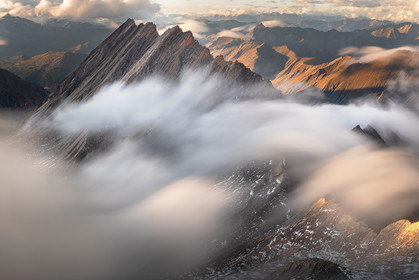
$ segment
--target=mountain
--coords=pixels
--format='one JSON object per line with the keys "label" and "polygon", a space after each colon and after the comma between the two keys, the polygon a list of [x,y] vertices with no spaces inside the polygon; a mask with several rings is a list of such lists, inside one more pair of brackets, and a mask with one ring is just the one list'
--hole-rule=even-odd
{"label": "mountain", "polygon": [[376,29],[370,33],[374,36],[378,37],[390,39],[396,39],[406,41],[416,42],[419,38],[419,25],[417,24],[412,24],[409,23],[405,24],[401,24],[394,26],[384,27]]}
{"label": "mountain", "polygon": [[[207,48],[200,45],[194,38],[191,32],[184,32],[177,26],[169,29],[160,36],[157,31],[156,26],[152,23],[136,25],[133,19],[129,19],[114,32],[102,43],[89,54],[82,64],[62,81],[51,94],[49,99],[38,109],[31,121],[44,117],[52,113],[54,109],[63,103],[85,100],[89,98],[104,85],[117,81],[132,83],[153,75],[159,75],[171,80],[177,80],[184,70],[198,68],[207,71],[209,75],[217,74],[223,77],[227,83],[231,83],[254,86],[256,84],[260,84],[273,91],[273,86],[269,82],[265,82],[261,76],[253,72],[242,64],[237,62],[227,62],[221,56],[213,57]],[[68,153],[75,157],[86,154],[83,149],[90,146],[85,135],[79,139],[82,144],[74,145],[73,140],[65,144]],[[75,146],[78,150],[73,150]]]}
{"label": "mountain", "polygon": [[[397,30],[401,30],[396,38],[381,36],[376,35],[382,33],[384,29],[366,30],[358,30],[350,32],[340,32],[333,30],[324,32],[310,28],[288,27],[266,27],[262,24],[258,24],[249,35],[248,33],[248,38],[235,40],[234,44],[237,45],[252,43],[261,44],[265,44],[271,47],[285,46],[291,50],[299,57],[313,57],[322,62],[328,62],[340,57],[340,51],[345,48],[350,47],[356,47],[377,46],[383,48],[394,48],[406,45],[419,45],[419,28],[417,24],[410,24],[400,25]],[[221,37],[207,45],[212,52],[222,49],[219,45],[225,44],[225,38]]]}
{"label": "mountain", "polygon": [[251,165],[227,175],[216,187],[241,195],[237,206],[241,218],[231,224],[238,230],[233,231],[232,238],[226,240],[225,254],[216,257],[204,270],[191,275],[200,279],[289,279],[293,277],[300,279],[392,279],[396,276],[400,279],[410,279],[416,275],[419,270],[417,261],[419,246],[418,240],[419,232],[419,222],[412,223],[407,220],[398,220],[373,228],[364,221],[354,217],[334,200],[322,198],[305,208],[298,211],[293,210],[289,197],[297,185],[288,172],[286,165],[271,162],[263,165]]}
{"label": "mountain", "polygon": [[0,109],[31,109],[35,108],[44,101],[48,93],[40,86],[27,82],[23,80],[17,76],[11,73],[6,70],[0,68]]}
{"label": "mountain", "polygon": [[23,18],[7,15],[0,19],[0,38],[3,42],[0,46],[0,59],[8,58],[21,55],[29,57],[50,52],[79,52],[88,53],[94,48],[113,31],[105,26],[94,25],[88,23],[58,22],[54,21],[43,24],[36,23],[32,21]]}
{"label": "mountain", "polygon": [[267,44],[256,42],[252,40],[227,37],[221,37],[207,44],[208,47],[213,55],[222,55],[226,60],[233,61],[237,61],[242,63],[254,71],[260,74],[267,79],[274,79],[278,74],[281,71],[285,68],[285,65],[289,58],[288,55],[277,51]]}
{"label": "mountain", "polygon": [[334,29],[341,32],[349,32],[361,29],[374,29],[382,26],[395,25],[389,21],[384,21],[373,19],[369,19],[366,18],[362,19],[345,19],[334,21],[328,21],[313,19],[300,20],[288,26],[292,27],[311,28],[321,31],[328,31]]}
{"label": "mountain", "polygon": [[170,29],[160,36],[157,32],[155,24],[150,23],[137,25],[131,18],[123,24],[92,52],[80,66],[60,83],[57,88],[52,94],[52,99],[43,106],[43,109],[60,100],[81,100],[89,97],[98,89],[105,84],[115,81],[135,82],[153,74],[159,74],[175,80],[184,69],[190,68],[205,67],[212,73],[219,73],[229,79],[242,83],[254,83],[262,81],[262,77],[256,74],[239,62],[226,62],[221,56],[213,57],[207,48],[200,45],[194,38],[191,32],[184,32],[177,26]]}
{"label": "mountain", "polygon": [[[377,223],[352,214],[331,197],[316,199],[299,208],[293,205],[292,196],[302,179],[297,171],[291,172],[285,158],[277,162],[273,160],[266,162],[252,161],[242,166],[230,166],[211,175],[212,187],[235,199],[228,205],[228,234],[209,238],[217,251],[201,270],[182,275],[179,279],[288,279],[293,277],[315,279],[414,279],[419,271],[417,260],[419,248],[418,238],[419,224],[398,217],[374,217]],[[83,101],[96,101],[93,97],[101,87],[116,81],[134,83],[154,75],[162,76],[164,81],[178,81],[186,69],[205,69],[208,80],[215,75],[223,78],[225,84],[239,85],[240,89],[257,85],[271,90],[271,84],[239,62],[225,61],[222,56],[213,57],[208,49],[200,45],[194,38],[191,32],[184,32],[178,27],[172,27],[159,36],[153,23],[137,24],[130,18],[89,54],[79,66],[62,81],[27,123],[28,128],[38,129],[38,121],[44,121],[40,127],[41,133],[42,149],[56,151],[74,165],[77,160],[88,162],[89,157],[117,143],[111,132],[105,131],[95,134],[86,130],[70,135],[57,133],[53,128],[45,130],[49,119],[67,104]],[[298,73],[293,67],[316,67],[319,72],[316,81],[323,79],[327,85],[335,77],[356,75],[348,81],[348,87],[360,78],[357,74],[364,65],[349,57],[338,57],[335,62],[319,63],[315,58],[301,57],[285,45],[275,46],[255,41],[253,45],[241,46],[242,52],[253,67],[269,63],[273,66],[283,63],[283,68]],[[159,128],[147,126],[148,131],[134,131],[133,135],[118,140],[128,140],[148,156],[156,152],[164,158],[173,151],[160,142]],[[394,52],[396,62],[416,64],[409,51]],[[381,138],[372,127],[355,130],[376,142]],[[127,153],[118,155],[116,164],[126,163]],[[377,62],[367,67],[386,68],[387,62]],[[273,51],[274,55],[271,60],[263,61],[258,56],[270,57]],[[186,142],[178,147],[188,146],[191,142]],[[176,139],[169,137],[170,146]],[[130,161],[121,168],[131,167]],[[418,216],[414,215],[411,221],[417,221]],[[368,75],[368,81],[376,78]],[[106,168],[107,172],[112,173],[113,169]],[[137,274],[138,264],[134,262]],[[236,141],[236,137],[226,141]],[[182,177],[185,171],[181,166]],[[412,197],[418,194],[412,191]],[[252,106],[251,102],[243,102]]]}
{"label": "mountain", "polygon": [[409,81],[419,78],[418,73],[416,70],[418,59],[417,52],[405,50],[400,50],[392,54],[392,55],[367,62],[360,62],[349,56],[341,57],[334,60],[332,62],[313,65],[305,59],[297,58],[288,61],[284,70],[280,72],[273,81],[274,85],[285,93],[289,94],[294,93],[313,87],[322,91],[327,95],[329,101],[336,103],[346,103],[350,100],[368,94],[380,97],[385,91],[388,86],[403,72]]}
{"label": "mountain", "polygon": [[[346,275],[350,279],[390,279],[396,275],[402,279],[408,279],[415,276],[417,265],[415,261],[419,247],[416,239],[419,228],[419,223],[411,223],[405,220],[398,221],[388,226],[377,233],[348,215],[335,202],[321,199],[307,210],[294,216],[278,229],[270,231],[253,241],[253,245],[247,246],[245,250],[235,252],[232,256],[218,263],[208,270],[214,269],[209,275],[217,279],[216,275],[239,275],[246,278],[246,273],[237,273],[234,268],[246,267],[250,279],[266,279],[267,275],[283,274],[284,280],[288,274],[305,275],[308,269],[303,266],[314,267],[320,263],[324,268],[316,271],[326,273],[326,267],[329,266],[328,270],[336,270],[333,274],[326,277],[313,279],[335,279]],[[309,258],[316,258],[324,261],[308,261],[310,265],[305,264]],[[337,265],[347,269],[337,269]],[[274,272],[270,271],[277,266]],[[340,275],[339,270],[345,274]],[[313,274],[312,270],[308,273]]]}
{"label": "mountain", "polygon": [[336,16],[318,15],[308,14],[276,13],[272,12],[270,13],[247,14],[233,15],[220,15],[208,16],[204,19],[212,22],[233,21],[244,23],[257,23],[269,21],[275,21],[280,22],[282,27],[290,27],[313,28],[320,31],[328,31],[334,29],[341,31],[348,32],[360,29],[373,29],[382,26],[396,25],[392,22],[387,20],[381,20],[365,18],[343,18],[340,16]]}
{"label": "mountain", "polygon": [[77,67],[88,55],[80,53],[58,52],[49,52],[29,58],[22,55],[6,59],[0,61],[0,67],[1,67],[11,72],[25,80],[42,86],[48,89],[52,89]]}
{"label": "mountain", "polygon": [[[376,46],[384,48],[395,48],[405,45],[418,45],[419,30],[417,24],[401,24],[396,27],[388,27],[371,30],[358,30],[351,32],[339,32],[335,30],[323,32],[307,28],[299,28],[281,27],[269,28],[259,25],[245,38],[220,37],[206,45],[214,55],[222,55],[229,61],[239,61],[271,81],[276,87],[285,93],[295,93],[311,87],[317,88],[326,93],[329,101],[336,103],[342,103],[366,93],[378,95],[382,94],[388,85],[402,72],[412,79],[418,75],[416,70],[417,60],[417,52],[401,49],[393,53],[387,53],[383,56],[366,61],[358,60],[350,56],[341,56],[342,49],[355,46],[359,47]],[[375,54],[380,50],[374,49]]]}

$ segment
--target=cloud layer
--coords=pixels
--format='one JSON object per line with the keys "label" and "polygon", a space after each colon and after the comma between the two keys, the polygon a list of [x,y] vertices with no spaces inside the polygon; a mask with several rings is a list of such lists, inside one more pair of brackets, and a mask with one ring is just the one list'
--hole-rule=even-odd
{"label": "cloud layer", "polygon": [[36,1],[23,1],[7,0],[0,3],[0,14],[10,13],[11,15],[29,18],[39,17],[42,18],[63,18],[86,21],[111,20],[125,20],[130,17],[141,19],[151,19],[153,15],[160,10],[159,5],[151,3],[149,0],[88,0],[77,0],[55,1],[44,0]]}
{"label": "cloud layer", "polygon": [[165,15],[174,14],[193,15],[201,17],[220,17],[235,18],[239,17],[244,20],[252,18],[254,22],[258,14],[268,15],[273,13],[320,14],[350,17],[366,17],[375,19],[397,21],[418,21],[419,3],[414,0],[353,0],[349,1],[337,0],[310,1],[298,0],[293,0],[289,2],[268,1],[263,4],[254,5],[241,1],[237,1],[233,4],[219,1],[209,4],[203,0],[192,3],[182,1],[174,3],[167,0],[156,1],[144,0],[119,0],[115,1],[109,0],[58,0],[3,0],[0,4],[0,16],[7,13],[28,18],[33,18],[37,16],[46,17],[71,18],[71,19],[92,21],[100,19],[115,20],[124,20],[130,16],[140,20],[149,19],[163,7]]}
{"label": "cloud layer", "polygon": [[[347,198],[345,206],[357,213],[376,213],[404,215],[416,205],[418,194],[418,174],[416,153],[419,149],[419,122],[417,114],[395,104],[383,107],[366,104],[345,106],[327,105],[312,106],[280,100],[267,100],[258,96],[261,89],[252,88],[248,91],[226,86],[225,80],[196,71],[187,73],[177,82],[172,82],[156,77],[131,85],[116,83],[103,88],[86,102],[64,105],[42,124],[41,129],[54,128],[63,138],[87,131],[93,134],[104,134],[115,142],[100,154],[78,164],[67,165],[57,156],[32,157],[13,140],[3,135],[12,135],[6,124],[0,120],[0,172],[2,180],[0,200],[0,244],[0,279],[144,279],[167,278],[183,271],[198,267],[211,256],[214,237],[225,240],[230,237],[230,228],[239,215],[229,206],[237,204],[241,197],[232,193],[216,183],[234,170],[251,162],[274,160],[281,162],[286,159],[287,170],[303,179],[302,194],[295,200],[303,204],[324,195]],[[350,130],[357,124],[364,126],[371,124],[387,139],[387,133],[396,132],[408,143],[408,150],[390,150],[378,151],[365,144],[366,140]],[[241,186],[248,195],[251,191],[250,186]],[[388,207],[389,197],[398,197]]]}

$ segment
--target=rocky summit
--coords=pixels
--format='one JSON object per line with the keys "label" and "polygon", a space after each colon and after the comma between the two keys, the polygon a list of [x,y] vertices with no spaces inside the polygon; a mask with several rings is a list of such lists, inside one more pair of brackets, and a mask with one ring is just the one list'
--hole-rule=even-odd
{"label": "rocky summit", "polygon": [[155,24],[149,23],[136,25],[133,19],[129,19],[123,24],[102,43],[94,49],[81,65],[61,82],[51,96],[50,100],[42,106],[41,111],[47,110],[65,100],[70,101],[83,100],[91,96],[102,86],[115,81],[134,82],[139,81],[151,75],[160,75],[170,79],[178,78],[182,71],[191,68],[201,68],[211,73],[217,73],[231,81],[251,84],[264,81],[262,77],[238,62],[226,62],[222,56],[213,57],[208,49],[202,46],[194,38],[191,32],[184,32],[177,26],[169,29],[160,36],[157,31]]}

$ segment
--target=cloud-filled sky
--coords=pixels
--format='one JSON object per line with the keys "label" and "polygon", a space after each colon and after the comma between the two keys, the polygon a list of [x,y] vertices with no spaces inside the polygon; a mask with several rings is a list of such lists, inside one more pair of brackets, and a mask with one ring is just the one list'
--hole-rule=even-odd
{"label": "cloud-filled sky", "polygon": [[214,0],[210,1],[204,0],[0,0],[0,15],[8,14],[30,18],[36,17],[49,18],[69,18],[75,20],[91,21],[110,20],[121,20],[131,17],[144,20],[159,16],[170,14],[197,15],[210,15],[219,14],[224,15],[251,14],[267,12],[276,12],[283,13],[341,15],[352,17],[362,16],[372,18],[396,21],[419,21],[419,0],[413,0],[264,0],[260,1],[252,0]]}

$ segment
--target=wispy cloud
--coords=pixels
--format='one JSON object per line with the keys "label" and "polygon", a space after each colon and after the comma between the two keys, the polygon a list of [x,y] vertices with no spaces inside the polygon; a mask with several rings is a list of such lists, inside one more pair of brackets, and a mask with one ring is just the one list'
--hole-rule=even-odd
{"label": "wispy cloud", "polygon": [[262,24],[266,27],[283,27],[288,25],[281,20],[277,19],[278,20],[263,21]]}
{"label": "wispy cloud", "polygon": [[414,58],[419,56],[419,47],[415,46],[406,46],[395,48],[390,49],[386,49],[375,46],[368,46],[360,48],[354,47],[348,47],[343,49],[338,53],[341,55],[350,55],[355,57],[357,62],[366,63],[371,62],[375,60],[382,59],[395,59],[395,56],[399,57],[404,51],[406,51],[415,53]]}

